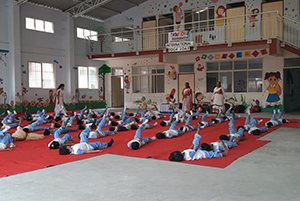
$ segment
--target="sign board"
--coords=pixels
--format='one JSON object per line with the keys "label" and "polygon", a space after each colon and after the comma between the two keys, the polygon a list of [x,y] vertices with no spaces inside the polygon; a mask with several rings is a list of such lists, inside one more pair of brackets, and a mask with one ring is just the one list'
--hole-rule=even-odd
{"label": "sign board", "polygon": [[175,52],[190,51],[190,46],[193,46],[193,41],[182,41],[180,42],[170,42],[166,44],[166,48],[168,49],[168,52]]}
{"label": "sign board", "polygon": [[168,35],[168,41],[169,43],[174,42],[189,41],[191,41],[191,32],[189,31],[179,31],[175,32],[169,32]]}

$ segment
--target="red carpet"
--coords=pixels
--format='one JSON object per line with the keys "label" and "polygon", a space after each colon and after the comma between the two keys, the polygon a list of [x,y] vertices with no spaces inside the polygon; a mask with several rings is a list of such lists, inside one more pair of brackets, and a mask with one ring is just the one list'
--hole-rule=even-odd
{"label": "red carpet", "polygon": [[[127,132],[120,132],[115,135],[102,138],[100,141],[107,142],[112,138],[113,138],[115,142],[111,148],[103,149],[103,153],[76,155],[70,155],[62,156],[58,154],[58,150],[51,150],[46,146],[53,138],[53,136],[46,136],[43,140],[15,142],[16,147],[11,151],[1,151],[0,164],[1,162],[0,173],[0,177],[3,177],[20,173],[41,169],[53,165],[57,165],[69,162],[97,156],[103,154],[114,154],[142,158],[146,158],[151,157],[160,160],[167,160],[170,153],[177,150],[181,151],[187,148],[191,145],[195,132],[186,133],[178,138],[157,140],[146,145],[137,150],[132,150],[127,147],[127,142],[133,138],[135,131],[129,131]],[[182,163],[208,166],[212,167],[225,168],[237,159],[270,142],[258,140],[261,136],[252,136],[246,134],[245,141],[240,142],[239,146],[229,150],[229,153],[227,157],[215,159],[206,159],[194,161],[187,161]],[[228,122],[215,125],[214,126],[202,129],[200,134],[202,137],[201,142],[209,142],[218,140],[219,135],[224,134],[228,134]],[[159,131],[164,131],[168,127],[161,127],[159,125],[153,129],[148,129],[141,135],[144,137],[152,137]],[[283,127],[287,127],[300,128],[300,120],[291,120],[298,123],[283,124]],[[235,125],[243,125],[245,118],[241,118],[240,120],[236,120]],[[78,137],[78,132],[69,134],[74,137],[75,142],[79,142]],[[272,128],[262,135],[265,135],[280,127]],[[264,118],[264,122],[260,124],[262,126],[268,120]],[[197,122],[193,120],[192,125],[195,125]],[[90,140],[91,142],[98,140]]]}

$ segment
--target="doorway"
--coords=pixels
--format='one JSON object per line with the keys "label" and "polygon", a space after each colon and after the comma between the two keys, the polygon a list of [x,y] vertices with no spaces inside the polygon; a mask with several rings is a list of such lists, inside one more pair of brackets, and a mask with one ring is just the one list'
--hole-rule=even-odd
{"label": "doorway", "polygon": [[123,107],[124,105],[124,92],[123,77],[121,76],[112,76],[111,79],[112,97],[112,107]]}
{"label": "doorway", "polygon": [[245,12],[245,7],[244,2],[240,2],[240,3],[227,4],[226,17],[228,18],[227,21],[227,25],[226,32],[227,42],[240,42],[245,40],[245,16],[244,18]]}
{"label": "doorway", "polygon": [[143,50],[153,50],[157,49],[157,43],[156,30],[157,24],[156,17],[154,16],[149,17],[143,18],[142,27],[143,31],[142,35],[143,34],[142,38],[143,42]]}
{"label": "doorway", "polygon": [[300,100],[299,102],[300,96],[300,89],[299,91],[300,85],[300,68],[291,68],[287,69],[284,69],[283,85],[284,91],[283,89],[284,107],[284,111],[287,112],[300,112]]}
{"label": "doorway", "polygon": [[[182,103],[182,91],[185,86],[185,82],[188,82],[193,91],[192,94],[196,93],[195,92],[195,80],[194,82],[195,77],[194,73],[187,73],[183,74],[179,74],[178,77],[178,102],[181,103]],[[194,100],[194,96],[193,95],[192,100]]]}

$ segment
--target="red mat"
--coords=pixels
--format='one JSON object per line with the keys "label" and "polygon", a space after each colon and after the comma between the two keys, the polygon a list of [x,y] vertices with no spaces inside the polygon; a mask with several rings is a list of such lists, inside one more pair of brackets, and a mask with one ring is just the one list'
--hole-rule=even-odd
{"label": "red mat", "polygon": [[[45,136],[44,140],[28,141],[23,141],[15,142],[17,147],[10,151],[1,151],[0,164],[0,177],[3,177],[16,174],[40,169],[52,166],[88,158],[104,154],[114,154],[142,158],[146,158],[151,157],[160,160],[168,160],[169,154],[173,151],[177,150],[181,151],[187,148],[191,145],[195,132],[189,132],[177,138],[157,140],[146,145],[137,150],[132,150],[127,147],[127,143],[133,138],[135,131],[129,131],[125,132],[120,132],[112,136],[109,136],[99,139],[103,142],[108,142],[112,137],[115,142],[112,147],[105,149],[104,148],[102,153],[75,155],[68,155],[62,156],[58,154],[58,150],[50,150],[47,146],[49,142],[53,139],[53,136]],[[185,161],[184,163],[222,168],[226,167],[237,159],[268,143],[270,141],[262,141],[257,139],[267,134],[278,128],[270,128],[267,132],[260,136],[251,136],[246,134],[246,140],[241,142],[238,147],[230,149],[227,157],[215,159],[207,159],[192,161]],[[218,140],[219,135],[224,134],[228,134],[228,122],[219,124],[206,128],[202,129],[200,134],[202,137],[201,142],[207,142],[207,143]],[[163,131],[168,128],[157,125],[154,129],[148,129],[141,135],[144,137],[152,137],[159,131]],[[284,127],[300,128],[300,120],[291,120],[298,123],[285,124]],[[240,118],[242,119],[234,121],[236,126],[244,124],[245,118]],[[78,136],[78,132],[68,134],[74,137],[75,142],[79,142]],[[269,119],[264,119],[264,122],[259,125],[263,125]],[[197,121],[193,121],[191,125],[196,125]],[[209,121],[212,117],[208,117]],[[182,124],[178,124],[179,128]],[[91,142],[98,140],[90,140]]]}

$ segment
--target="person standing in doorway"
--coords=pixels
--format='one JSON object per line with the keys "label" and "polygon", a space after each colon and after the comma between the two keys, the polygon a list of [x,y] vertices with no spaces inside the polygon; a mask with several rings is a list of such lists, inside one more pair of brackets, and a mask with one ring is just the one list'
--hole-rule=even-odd
{"label": "person standing in doorway", "polygon": [[182,109],[182,110],[187,112],[188,114],[190,110],[191,110],[193,106],[192,95],[192,88],[191,90],[190,86],[188,82],[185,83],[185,88],[183,88],[182,93],[183,98],[182,99],[183,104]]}
{"label": "person standing in doorway", "polygon": [[62,114],[66,114],[67,112],[64,106],[63,93],[65,84],[64,86],[64,84],[60,84],[56,90],[55,95],[55,109],[54,109],[56,117],[59,112]]}
{"label": "person standing in doorway", "polygon": [[218,81],[216,86],[213,91],[213,96],[211,100],[213,103],[212,112],[214,113],[218,113],[219,111],[220,110],[224,112],[225,110],[224,104],[226,100],[226,96],[224,90],[221,86],[221,82],[219,81]]}

